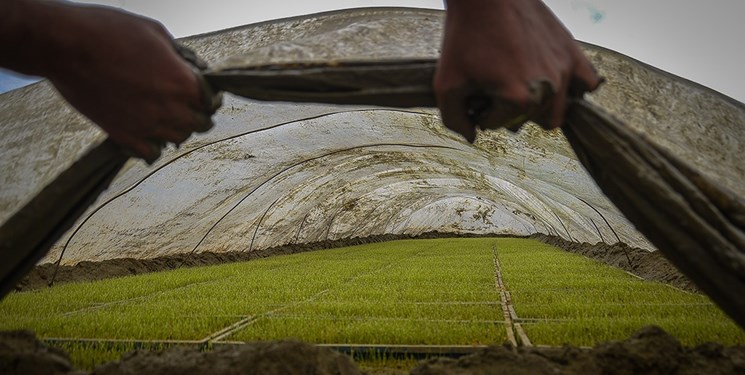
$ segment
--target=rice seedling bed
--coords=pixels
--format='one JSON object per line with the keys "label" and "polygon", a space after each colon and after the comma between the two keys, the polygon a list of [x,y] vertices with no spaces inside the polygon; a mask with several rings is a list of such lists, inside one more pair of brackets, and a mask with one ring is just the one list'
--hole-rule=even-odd
{"label": "rice seedling bed", "polygon": [[[499,325],[498,295],[491,284],[491,269],[487,261],[489,239],[466,243],[444,239],[421,241],[401,241],[269,258],[248,262],[179,270],[95,282],[61,285],[50,289],[13,294],[0,304],[0,329],[31,328],[41,337],[149,340],[201,340],[243,319],[250,318],[257,320],[240,333],[228,338],[247,337],[270,339],[301,337],[327,343],[342,339],[360,343],[383,343],[390,338],[392,343],[436,343],[438,335],[447,343],[501,343],[504,328],[484,331],[484,327]],[[323,338],[329,324],[346,328]],[[255,326],[263,329],[260,335],[249,333]]]}
{"label": "rice seedling bed", "polygon": [[342,343],[429,345],[478,345],[500,343],[505,339],[503,324],[498,322],[460,321],[435,321],[404,319],[385,319],[345,318],[313,316],[274,316],[263,318],[230,338],[241,341],[271,340],[279,338],[294,338],[308,342],[333,344]]}
{"label": "rice seedling bed", "polygon": [[497,251],[502,267],[502,274],[520,322],[533,344],[542,345],[561,345],[567,343],[584,346],[590,346],[603,341],[624,339],[645,325],[658,325],[680,339],[684,344],[693,345],[709,341],[715,341],[727,344],[745,343],[745,332],[738,327],[703,295],[683,292],[659,283],[643,281],[622,271],[575,254],[568,253],[537,241],[504,239],[497,242]]}
{"label": "rice seedling bed", "polygon": [[104,345],[73,343],[60,343],[54,345],[64,350],[69,354],[71,362],[79,369],[85,369],[90,370],[101,364],[120,359],[122,355],[136,349],[134,345],[129,344],[121,345]]}
{"label": "rice seedling bed", "polygon": [[263,340],[289,336],[312,342],[334,343],[415,344],[472,344],[501,343],[506,336],[498,304],[499,296],[494,287],[493,271],[489,262],[489,239],[473,243],[461,243],[455,248],[448,246],[452,240],[431,241],[428,248],[408,247],[406,255],[387,265],[384,271],[365,273],[347,281],[310,303],[300,304],[281,312],[285,315],[264,317],[229,338],[233,340]]}
{"label": "rice seedling bed", "polygon": [[693,346],[708,342],[716,342],[726,345],[744,344],[745,340],[742,330],[730,321],[707,321],[703,322],[692,320],[684,316],[680,316],[672,318],[656,318],[634,317],[628,317],[608,319],[604,318],[584,318],[566,322],[530,323],[522,325],[535,345],[563,345],[569,342],[578,346],[592,346],[600,342],[627,338],[641,327],[652,325],[658,326],[677,338],[684,345]]}
{"label": "rice seedling bed", "polygon": [[455,304],[433,303],[422,304],[403,302],[405,303],[395,303],[378,300],[369,300],[365,301],[343,302],[316,301],[291,307],[282,311],[283,314],[305,315],[312,316],[322,316],[345,317],[350,316],[373,319],[378,318],[413,318],[421,320],[435,320],[439,319],[462,320],[495,320],[495,310],[500,307],[492,303],[470,304]]}

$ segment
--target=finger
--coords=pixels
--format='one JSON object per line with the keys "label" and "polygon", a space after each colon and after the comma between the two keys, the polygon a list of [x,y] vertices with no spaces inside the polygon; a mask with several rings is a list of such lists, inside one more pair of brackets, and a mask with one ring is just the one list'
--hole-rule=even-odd
{"label": "finger", "polygon": [[529,93],[531,105],[535,108],[540,108],[550,101],[558,91],[554,82],[547,78],[539,78],[529,82]]}
{"label": "finger", "polygon": [[479,124],[483,128],[496,128],[503,127],[511,131],[516,132],[529,120],[534,119],[549,108],[548,104],[555,90],[553,84],[547,79],[537,79],[526,84],[516,84],[508,90],[505,90],[503,95],[499,96],[494,95],[494,110],[485,124]]}
{"label": "finger", "polygon": [[458,88],[449,90],[442,96],[438,98],[438,105],[441,111],[442,120],[447,128],[463,136],[469,143],[473,143],[476,138],[476,126],[469,121],[467,114],[465,88]]}
{"label": "finger", "polygon": [[217,91],[212,87],[198,70],[193,70],[197,79],[200,99],[201,108],[197,108],[210,115],[214,114],[222,105],[222,92]]}
{"label": "finger", "polygon": [[162,145],[157,142],[127,138],[124,140],[114,139],[122,148],[123,151],[129,155],[143,159],[149,164],[153,163],[160,157],[161,153]]}
{"label": "finger", "polygon": [[174,48],[179,55],[185,60],[195,67],[200,70],[205,70],[208,68],[208,64],[201,58],[191,49],[182,44],[175,41],[172,41]]}
{"label": "finger", "polygon": [[203,133],[210,130],[215,126],[210,116],[206,114],[198,112],[193,112],[194,120],[195,124],[193,130],[199,133]]}
{"label": "finger", "polygon": [[161,142],[146,142],[148,153],[143,159],[151,166],[161,155],[162,150],[164,146]]}
{"label": "finger", "polygon": [[205,132],[211,130],[214,125],[210,115],[207,114],[202,111],[196,110],[186,107],[181,107],[176,106],[169,112],[170,116],[159,121],[153,128],[152,134],[156,137],[162,136],[160,132],[164,128],[172,128],[182,132],[192,133],[193,132]]}
{"label": "finger", "polygon": [[572,75],[569,89],[570,93],[573,97],[581,97],[587,92],[591,92],[597,89],[604,81],[604,79],[598,75],[597,71],[588,59],[583,54],[577,61],[577,65],[574,70]]}
{"label": "finger", "polygon": [[153,139],[161,140],[163,142],[170,142],[179,145],[189,138],[192,132],[189,130],[185,130],[177,128],[162,126],[157,128],[153,135]]}
{"label": "finger", "polygon": [[503,127],[516,132],[527,120],[526,111],[523,104],[518,104],[502,98],[494,97],[493,99],[494,105],[492,110],[487,118],[481,123],[479,125],[481,129],[495,129]]}
{"label": "finger", "polygon": [[557,91],[556,86],[553,82],[546,78],[543,78],[534,80],[529,84],[532,100],[535,103],[530,111],[528,115],[530,120],[544,128],[548,129],[550,125],[552,117],[552,111]]}
{"label": "finger", "polygon": [[541,108],[535,111],[531,116],[529,120],[545,129],[549,129],[549,125],[552,120],[552,110],[554,102],[552,101],[547,101],[546,103],[542,104]]}
{"label": "finger", "polygon": [[208,68],[207,62],[201,58],[191,49],[177,42],[173,41],[173,46],[176,52],[188,63],[194,74],[197,81],[198,87],[199,102],[202,107],[194,109],[205,111],[208,115],[212,115],[219,109],[222,104],[222,92],[215,90],[207,81],[201,73]]}
{"label": "finger", "polygon": [[470,124],[475,126],[485,122],[489,114],[493,109],[493,100],[491,96],[483,93],[474,93],[465,98],[466,118]]}
{"label": "finger", "polygon": [[223,97],[223,93],[219,92],[215,93],[213,92],[211,96],[207,97],[209,98],[206,103],[208,105],[207,112],[210,116],[216,113],[218,109],[222,106]]}
{"label": "finger", "polygon": [[554,96],[551,102],[550,117],[550,121],[546,124],[541,124],[541,126],[549,130],[554,129],[560,127],[564,124],[567,103],[568,83],[561,86],[558,91]]}

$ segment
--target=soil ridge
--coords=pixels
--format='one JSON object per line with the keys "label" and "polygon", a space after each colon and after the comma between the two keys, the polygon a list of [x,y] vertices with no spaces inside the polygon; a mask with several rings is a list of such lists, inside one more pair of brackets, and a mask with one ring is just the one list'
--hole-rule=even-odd
{"label": "soil ridge", "polygon": [[[118,360],[98,366],[91,373],[74,368],[65,352],[42,343],[29,331],[0,332],[0,374],[18,374],[115,375],[133,374],[198,374],[217,375],[240,374],[315,374],[354,375],[368,373],[380,375],[401,374],[401,370],[381,368],[361,370],[351,357],[329,349],[297,341],[254,342],[240,345],[220,347],[210,351],[204,351],[194,347],[178,346],[159,351],[138,350],[125,354]],[[649,326],[641,329],[625,340],[601,343],[588,350],[569,345],[558,347],[533,347],[491,346],[476,353],[458,358],[434,358],[421,361],[411,371],[411,375],[478,374],[556,374],[563,375],[586,374],[745,374],[745,345],[727,346],[709,342],[692,348],[682,346],[677,340],[658,327]]]}

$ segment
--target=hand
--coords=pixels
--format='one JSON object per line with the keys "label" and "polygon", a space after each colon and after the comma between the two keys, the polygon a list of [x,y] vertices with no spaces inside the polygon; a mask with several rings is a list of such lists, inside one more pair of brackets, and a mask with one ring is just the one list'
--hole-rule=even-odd
{"label": "hand", "polygon": [[451,0],[448,5],[442,52],[433,84],[444,124],[450,129],[462,135],[471,143],[476,139],[476,125],[482,129],[504,127],[516,130],[526,121],[531,120],[549,130],[563,124],[568,95],[579,96],[598,87],[601,80],[570,34],[548,8],[540,0]]}
{"label": "hand", "polygon": [[61,63],[67,68],[60,73],[53,75],[50,79],[67,101],[106,131],[113,140],[140,157],[151,163],[160,156],[161,149],[167,141],[178,145],[186,140],[194,131],[203,132],[212,128],[210,117],[221,103],[211,103],[210,95],[201,91],[195,72],[176,52],[172,38],[162,26],[155,22],[111,9],[95,7],[79,7],[73,15],[76,29],[84,42],[81,48],[73,51],[67,60]]}
{"label": "hand", "polygon": [[6,29],[0,35],[18,47],[18,54],[4,62],[6,66],[19,71],[47,77],[70,104],[108,133],[110,138],[132,153],[151,163],[157,159],[166,143],[171,142],[177,145],[185,141],[194,131],[203,132],[212,128],[211,116],[220,105],[220,100],[209,93],[206,85],[201,85],[196,72],[176,51],[173,39],[161,25],[151,20],[106,7],[76,5],[64,2],[14,0],[2,5],[10,10]]}

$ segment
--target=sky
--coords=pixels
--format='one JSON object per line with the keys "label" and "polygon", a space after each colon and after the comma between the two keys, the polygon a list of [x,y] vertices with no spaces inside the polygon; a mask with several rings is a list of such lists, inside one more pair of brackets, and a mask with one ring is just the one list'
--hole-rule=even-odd
{"label": "sky", "polygon": [[[745,32],[745,22],[741,22],[745,11],[745,0],[544,0],[577,39],[612,49],[672,73],[709,87],[745,103],[745,75],[741,70],[745,65],[745,49],[741,40]],[[442,0],[401,0],[397,1],[371,0],[274,0],[270,1],[230,0],[107,0],[78,2],[103,4],[118,7],[159,20],[178,38],[268,20],[336,9],[375,6],[401,6],[444,9]],[[9,81],[7,74],[0,73],[0,93],[19,83]]]}

